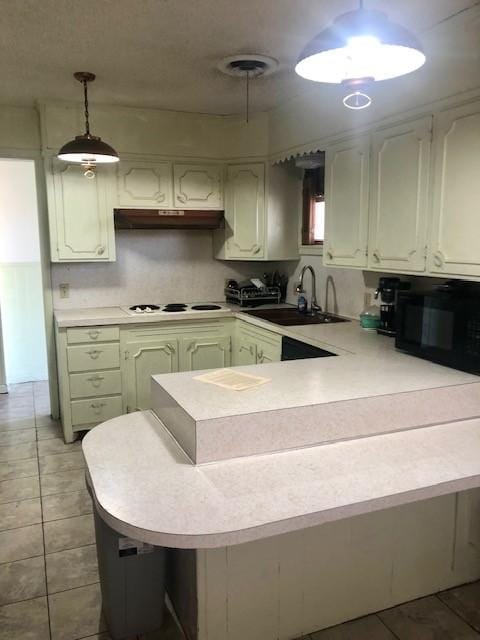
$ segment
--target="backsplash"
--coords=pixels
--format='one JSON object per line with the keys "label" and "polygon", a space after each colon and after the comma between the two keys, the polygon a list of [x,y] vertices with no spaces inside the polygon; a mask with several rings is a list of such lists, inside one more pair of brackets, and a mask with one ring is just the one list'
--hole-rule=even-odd
{"label": "backsplash", "polygon": [[[357,319],[363,309],[365,292],[369,292],[374,303],[373,294],[377,286],[380,277],[389,275],[393,275],[412,282],[412,287],[433,286],[440,283],[442,279],[373,272],[344,268],[323,267],[321,256],[302,256],[301,260],[295,264],[294,272],[289,282],[286,302],[293,304],[297,304],[297,295],[295,289],[302,267],[309,264],[314,268],[317,282],[317,300],[325,311]],[[310,274],[305,274],[304,287],[310,303],[311,287]]]}
{"label": "backsplash", "polygon": [[[243,279],[262,275],[266,271],[278,269],[290,276],[298,263],[294,262],[276,263],[228,262],[218,261],[213,258],[213,242],[211,232],[172,230],[155,231],[131,230],[116,232],[117,261],[112,263],[52,264],[52,280],[54,300],[54,307],[59,309],[125,305],[137,303],[219,301],[224,300],[224,282],[226,278]],[[59,298],[59,286],[67,282],[70,286],[70,298]]]}
{"label": "backsplash", "polygon": [[[59,309],[125,305],[137,303],[216,301],[224,301],[223,291],[225,279],[230,278],[240,280],[250,277],[261,277],[265,271],[277,270],[289,276],[287,303],[296,304],[297,296],[295,289],[301,268],[306,264],[311,264],[315,270],[317,279],[317,296],[319,304],[328,311],[356,319],[364,308],[364,291],[374,293],[379,277],[386,274],[351,269],[331,268],[323,267],[321,256],[303,256],[299,261],[262,263],[229,261],[218,261],[213,258],[212,232],[175,230],[151,231],[116,231],[117,262],[112,263],[52,264],[52,282],[54,293],[54,307]],[[69,283],[70,289],[70,298],[59,298],[59,285],[63,283]],[[309,273],[305,277],[305,287],[309,300],[311,289]],[[425,278],[415,277],[415,283],[433,282]]]}

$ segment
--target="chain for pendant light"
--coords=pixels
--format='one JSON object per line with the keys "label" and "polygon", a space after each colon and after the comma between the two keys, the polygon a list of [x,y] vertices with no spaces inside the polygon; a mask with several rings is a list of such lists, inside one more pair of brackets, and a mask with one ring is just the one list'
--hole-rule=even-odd
{"label": "chain for pendant light", "polygon": [[89,120],[88,98],[87,80],[84,78],[82,81],[84,89],[84,109],[85,121],[86,135],[88,136],[90,135]]}

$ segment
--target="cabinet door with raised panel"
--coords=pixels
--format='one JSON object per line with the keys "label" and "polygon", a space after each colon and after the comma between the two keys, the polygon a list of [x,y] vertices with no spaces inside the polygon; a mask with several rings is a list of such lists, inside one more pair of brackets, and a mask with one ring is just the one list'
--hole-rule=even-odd
{"label": "cabinet door with raised panel", "polygon": [[122,161],[119,164],[117,176],[118,196],[118,206],[126,208],[160,208],[172,206],[172,165],[167,162]]}
{"label": "cabinet door with raised panel", "polygon": [[228,226],[229,236],[226,242],[226,257],[240,259],[263,258],[265,253],[265,167],[263,163],[254,164],[230,165],[227,172],[225,218]]}
{"label": "cabinet door with raised panel", "polygon": [[480,277],[480,251],[479,247],[480,227],[480,101],[440,113],[434,122],[435,167],[434,178],[434,195],[432,213],[432,225],[428,268],[430,272],[438,274]]}
{"label": "cabinet door with raised panel", "polygon": [[348,140],[343,143],[328,148],[326,152],[325,219],[324,264],[334,266],[366,267],[367,261],[369,187],[370,141],[368,135]]}
{"label": "cabinet door with raised panel", "polygon": [[205,336],[200,338],[193,336],[180,339],[180,370],[185,371],[229,367],[231,363],[231,340],[230,336]]}
{"label": "cabinet door with raised panel", "polygon": [[223,168],[219,165],[204,165],[174,164],[174,206],[178,208],[203,209],[223,209]]}
{"label": "cabinet door with raised panel", "polygon": [[115,261],[113,209],[115,204],[114,175],[112,168],[99,167],[95,179],[89,179],[84,176],[84,170],[77,165],[54,162],[47,171],[48,202],[52,261]]}
{"label": "cabinet door with raised panel", "polygon": [[257,345],[256,341],[249,337],[244,335],[240,335],[236,343],[233,361],[234,366],[257,364]]}
{"label": "cabinet door with raised panel", "polygon": [[428,116],[414,121],[376,132],[373,137],[373,154],[369,227],[369,268],[385,271],[394,270],[405,272],[421,272],[425,270],[427,217],[428,211],[431,134],[432,118]]}
{"label": "cabinet door with raised panel", "polygon": [[124,377],[127,394],[127,411],[145,410],[151,408],[151,375],[177,372],[179,368],[178,351],[178,340],[172,338],[162,339],[126,342],[124,356]]}

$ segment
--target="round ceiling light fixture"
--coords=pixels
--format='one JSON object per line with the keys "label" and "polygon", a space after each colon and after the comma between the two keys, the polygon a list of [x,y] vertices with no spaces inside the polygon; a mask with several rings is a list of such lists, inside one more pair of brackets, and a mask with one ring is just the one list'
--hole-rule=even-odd
{"label": "round ceiling light fixture", "polygon": [[[317,82],[342,84],[349,85],[353,82],[357,84],[386,80],[408,74],[420,68],[425,62],[425,55],[417,37],[404,27],[390,21],[384,12],[364,9],[361,1],[358,9],[338,16],[331,25],[317,35],[304,49],[295,68],[296,73],[302,77]],[[371,101],[357,86],[352,95],[365,95]],[[349,100],[351,96],[346,96],[345,100]]]}
{"label": "round ceiling light fixture", "polygon": [[218,63],[217,68],[223,73],[232,76],[245,79],[246,83],[246,122],[249,123],[250,93],[250,81],[261,76],[266,76],[275,72],[278,68],[278,61],[272,57],[258,54],[240,54],[229,56],[223,59]]}
{"label": "round ceiling light fixture", "polygon": [[94,177],[96,165],[102,163],[114,163],[119,161],[119,157],[116,151],[99,137],[91,134],[90,131],[88,101],[88,91],[87,84],[95,80],[95,74],[88,72],[75,72],[74,78],[83,84],[84,96],[85,133],[76,137],[62,146],[57,155],[58,158],[66,162],[81,164],[85,170],[85,175],[88,179]]}

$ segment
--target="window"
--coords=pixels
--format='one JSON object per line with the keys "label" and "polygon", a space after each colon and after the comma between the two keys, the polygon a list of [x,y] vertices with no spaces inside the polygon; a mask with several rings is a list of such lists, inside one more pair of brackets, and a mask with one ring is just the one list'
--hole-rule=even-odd
{"label": "window", "polygon": [[303,182],[303,210],[302,233],[302,245],[322,245],[324,238],[325,208],[324,193],[324,167],[319,167],[314,169],[306,169]]}

